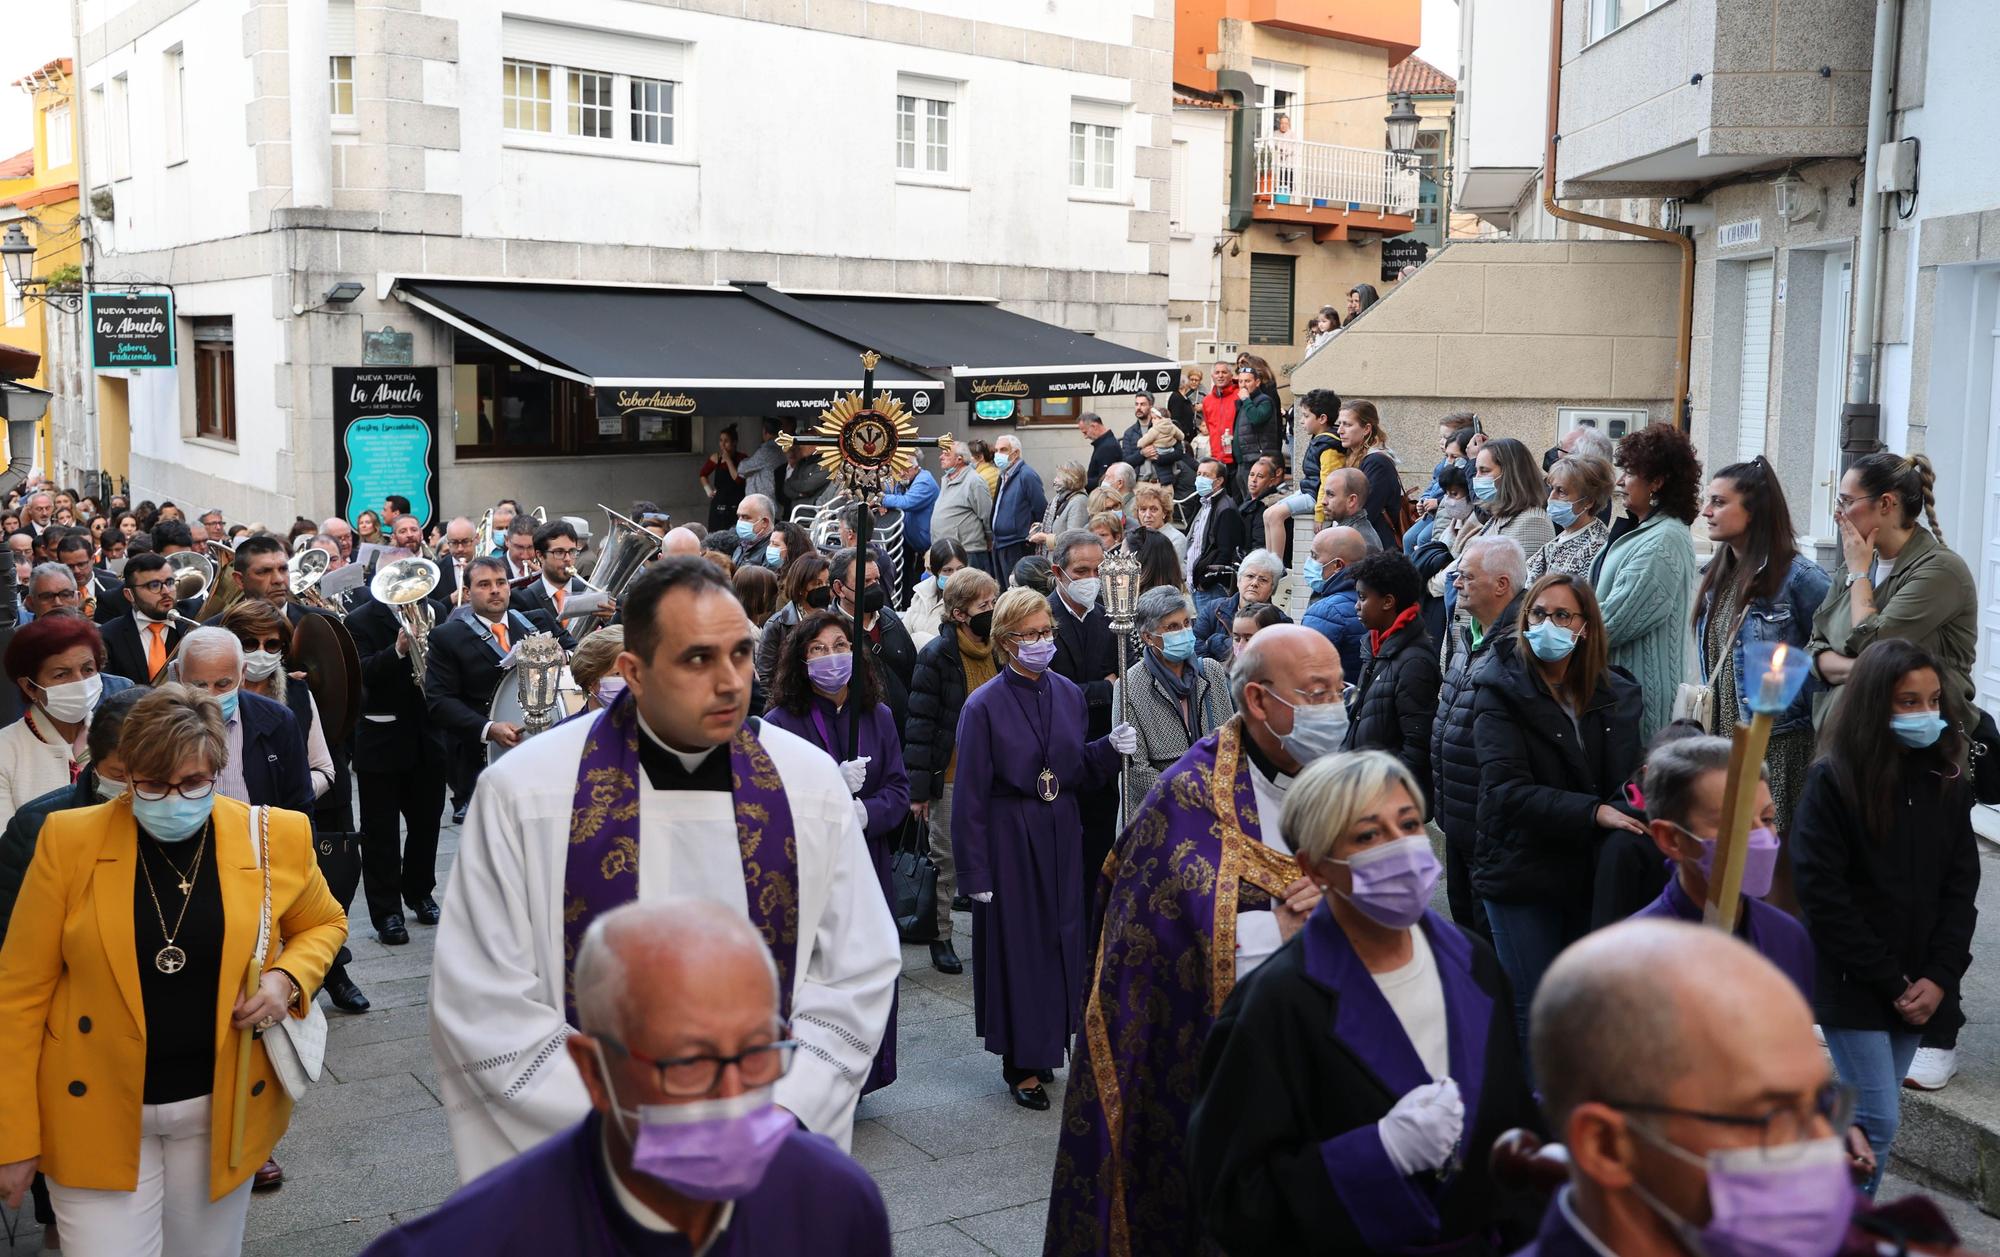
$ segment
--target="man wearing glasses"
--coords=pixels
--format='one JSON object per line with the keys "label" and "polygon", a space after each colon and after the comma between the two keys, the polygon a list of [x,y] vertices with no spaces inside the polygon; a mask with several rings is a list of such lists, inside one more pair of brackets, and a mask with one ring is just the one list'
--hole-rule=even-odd
{"label": "man wearing glasses", "polygon": [[873,1257],[891,1252],[885,1207],[872,1180],[828,1139],[802,1130],[773,1100],[773,1087],[793,1066],[798,1046],[778,1012],[777,974],[763,940],[742,914],[701,898],[672,898],[614,908],[594,920],[578,948],[575,981],[580,1026],[563,1044],[589,1095],[584,1119],[465,1188],[429,1214],[377,1239],[364,1257],[414,1257],[442,1252],[561,1252],[587,1257],[667,1249],[669,1236],[691,1252]]}
{"label": "man wearing glasses", "polygon": [[1828,1057],[1813,1039],[1811,1013],[1795,982],[1751,948],[1716,931],[1672,921],[1630,921],[1588,935],[1558,957],[1541,981],[1532,1011],[1532,1054],[1549,1129],[1568,1150],[1569,1181],[1548,1208],[1537,1243],[1520,1252],[1538,1257],[1739,1252],[1833,1254],[1841,1249],[1857,1201],[1849,1171],[1873,1169],[1873,1157],[1857,1155],[1850,1127],[1854,1093],[1834,1082]]}
{"label": "man wearing glasses", "polygon": [[[564,609],[569,596],[593,593],[588,585],[574,574],[575,563],[582,547],[577,531],[567,522],[557,520],[541,527],[534,533],[534,549],[540,560],[540,579],[514,591],[511,602],[512,609],[525,613],[543,611],[556,622],[558,639],[565,650],[574,650],[576,639],[563,624]],[[616,604],[607,598],[594,614],[598,624],[607,623],[616,612]]]}
{"label": "man wearing glasses", "polygon": [[186,629],[174,619],[174,583],[166,559],[154,552],[133,556],[125,566],[123,595],[130,611],[102,625],[101,630],[106,650],[106,671],[141,685],[153,684],[153,679],[162,673]]}

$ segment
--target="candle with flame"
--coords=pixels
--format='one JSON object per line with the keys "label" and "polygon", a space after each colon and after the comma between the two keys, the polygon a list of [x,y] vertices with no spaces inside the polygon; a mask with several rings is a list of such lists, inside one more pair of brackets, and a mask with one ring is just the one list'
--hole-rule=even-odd
{"label": "candle with flame", "polygon": [[1755,641],[1743,645],[1744,681],[1756,679],[1754,690],[1746,683],[1742,688],[1751,719],[1732,730],[1732,749],[1724,797],[1722,820],[1704,912],[1704,922],[1732,931],[1738,915],[1745,850],[1764,759],[1775,718],[1790,706],[1806,682],[1809,662],[1804,653],[1783,642]]}

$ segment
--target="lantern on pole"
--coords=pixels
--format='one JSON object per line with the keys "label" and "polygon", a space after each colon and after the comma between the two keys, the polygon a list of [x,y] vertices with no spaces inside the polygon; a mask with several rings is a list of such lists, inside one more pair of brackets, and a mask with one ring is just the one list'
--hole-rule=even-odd
{"label": "lantern on pole", "polygon": [[[1118,661],[1117,681],[1114,687],[1115,704],[1114,725],[1125,724],[1123,708],[1128,641],[1136,618],[1136,605],[1140,594],[1141,565],[1137,556],[1122,547],[1105,556],[1099,568],[1104,603],[1116,645]],[[1121,780],[1125,757],[1121,754]]]}

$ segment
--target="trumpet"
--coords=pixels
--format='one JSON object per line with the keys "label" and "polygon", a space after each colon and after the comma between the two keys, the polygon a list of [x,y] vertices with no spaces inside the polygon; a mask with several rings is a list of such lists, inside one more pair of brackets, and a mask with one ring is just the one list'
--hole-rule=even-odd
{"label": "trumpet", "polygon": [[441,570],[430,559],[411,557],[397,560],[379,569],[368,586],[373,597],[394,609],[410,639],[409,656],[415,681],[421,688],[426,668],[428,634],[435,622],[435,613],[425,600],[441,581]]}
{"label": "trumpet", "polygon": [[331,559],[325,551],[309,546],[287,559],[289,593],[302,603],[344,618],[344,609],[326,599],[318,590],[317,586],[330,568]]}

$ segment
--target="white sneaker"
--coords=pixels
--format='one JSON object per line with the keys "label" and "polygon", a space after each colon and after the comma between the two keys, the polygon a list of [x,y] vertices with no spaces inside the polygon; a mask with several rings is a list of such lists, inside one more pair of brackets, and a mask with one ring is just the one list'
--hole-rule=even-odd
{"label": "white sneaker", "polygon": [[1916,1053],[1903,1085],[1908,1088],[1926,1091],[1942,1090],[1956,1074],[1956,1049],[1920,1047]]}

